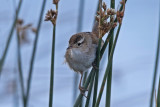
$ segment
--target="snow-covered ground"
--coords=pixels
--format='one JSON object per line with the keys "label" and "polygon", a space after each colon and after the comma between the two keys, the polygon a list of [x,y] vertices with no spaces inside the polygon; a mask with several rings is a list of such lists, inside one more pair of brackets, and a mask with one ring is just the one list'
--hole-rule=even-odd
{"label": "snow-covered ground", "polygon": [[[150,95],[153,75],[153,71],[155,59],[156,46],[158,34],[158,4],[159,4],[158,0],[128,0],[126,6],[126,10],[125,15],[120,33],[114,56],[113,73],[112,88],[111,107],[145,107],[149,106]],[[76,33],[77,25],[77,21],[79,5],[80,0],[60,0],[59,7],[59,13],[57,25],[55,64],[54,103],[53,101],[54,107],[69,107],[73,106],[72,98],[73,94],[73,84],[74,72],[70,70],[66,64],[63,64],[65,51],[68,44],[69,39],[72,34]],[[38,42],[38,47],[35,60],[34,69],[30,94],[29,107],[48,107],[49,91],[50,67],[51,52],[52,30],[52,26],[50,22],[45,22],[43,21]],[[20,89],[17,70],[16,51],[16,36],[14,33],[11,43],[7,56],[2,74],[0,80],[0,107],[22,107],[21,95]],[[0,3],[0,56],[2,55],[10,28],[13,21],[15,8],[19,0],[1,0]],[[24,19],[26,25],[28,23],[32,23],[35,28],[37,25],[40,9],[42,4],[42,0],[24,0],[20,14],[20,18]],[[84,13],[83,27],[82,31],[91,31],[92,27],[97,4],[97,0],[85,0]],[[30,33],[29,37],[31,43],[23,45],[22,50],[23,69],[25,81],[27,80],[30,58],[34,38],[34,34]],[[48,0],[46,5],[45,12],[46,13],[48,9],[52,8],[53,10],[52,0]],[[100,87],[103,76],[104,70],[105,69],[101,68],[101,72],[99,86]],[[100,106],[104,107],[105,103],[105,92]],[[116,0],[116,7],[118,4],[119,0]],[[109,5],[109,0],[105,0],[106,1]]]}

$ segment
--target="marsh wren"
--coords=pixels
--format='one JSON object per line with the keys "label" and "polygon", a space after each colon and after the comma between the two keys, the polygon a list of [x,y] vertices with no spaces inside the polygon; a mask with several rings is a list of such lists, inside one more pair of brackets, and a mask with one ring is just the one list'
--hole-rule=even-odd
{"label": "marsh wren", "polygon": [[[125,1],[123,0],[119,3],[123,5],[123,7],[122,11],[117,11],[117,12],[113,9],[107,9],[105,4],[104,2],[102,8],[104,9],[100,11],[97,12],[96,21],[92,30],[92,32],[83,32],[72,35],[69,41],[69,45],[66,51],[65,56],[66,61],[71,69],[72,69],[76,72],[79,72],[81,75],[80,83],[79,84],[79,88],[82,94],[85,96],[84,92],[87,91],[81,85],[82,78],[83,76],[83,72],[87,71],[94,63],[94,61],[96,57],[96,53],[98,45],[99,39],[100,38],[102,37],[113,28],[114,28],[117,26],[117,22],[115,22],[115,14],[117,17],[117,19],[120,24],[121,22],[124,14],[125,6]],[[102,47],[104,43],[104,42],[102,39],[101,46]],[[110,18],[110,20],[108,23],[107,19]],[[92,66],[95,68],[97,67]],[[98,24],[99,22],[99,26]]]}
{"label": "marsh wren", "polygon": [[82,79],[83,75],[83,73],[89,69],[92,65],[96,57],[96,53],[98,45],[99,38],[98,38],[96,26],[97,28],[98,24],[97,24],[93,29],[93,31],[91,32],[83,32],[75,34],[72,36],[71,37],[69,41],[69,45],[66,51],[65,56],[66,61],[71,69],[75,71],[75,72],[79,72],[81,75],[80,83],[79,84],[79,88],[82,94],[84,95],[84,92],[87,91],[87,90],[82,87],[81,84]]}

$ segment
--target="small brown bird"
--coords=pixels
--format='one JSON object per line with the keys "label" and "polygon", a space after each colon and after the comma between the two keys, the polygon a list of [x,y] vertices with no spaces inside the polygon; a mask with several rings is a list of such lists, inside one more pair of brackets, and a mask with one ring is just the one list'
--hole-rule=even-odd
{"label": "small brown bird", "polygon": [[[99,30],[101,30],[101,33],[100,31],[102,37],[113,28],[114,28],[117,26],[117,22],[115,22],[115,15],[117,15],[118,22],[121,23],[124,14],[125,6],[125,1],[123,0],[124,1],[120,2],[123,6],[123,7],[122,11],[117,11],[116,13],[115,9],[107,9],[105,3],[103,3],[103,11],[101,8],[101,11],[97,12],[96,21],[92,30],[92,32],[83,32],[72,35],[69,41],[69,45],[66,51],[65,56],[66,61],[71,69],[72,69],[76,72],[79,72],[81,75],[80,83],[79,84],[79,88],[82,94],[85,96],[84,92],[87,90],[81,86],[82,76],[83,78],[83,73],[89,69],[94,63],[94,61],[96,57],[96,53],[98,45],[99,39]],[[101,47],[103,46],[104,42],[102,39]],[[110,20],[108,23],[108,18],[110,18]],[[98,68],[96,67],[92,66],[95,68]],[[99,23],[100,25],[97,24]]]}
{"label": "small brown bird", "polygon": [[82,94],[84,95],[84,92],[88,90],[86,89],[85,89],[81,86],[82,76],[83,78],[83,73],[89,69],[92,65],[96,57],[96,53],[98,45],[99,38],[98,37],[98,32],[97,27],[98,29],[98,22],[94,27],[92,32],[83,32],[75,34],[72,36],[71,37],[69,41],[69,45],[66,51],[65,56],[66,61],[71,69],[72,69],[76,72],[79,72],[81,75],[80,83],[79,84],[79,88]]}

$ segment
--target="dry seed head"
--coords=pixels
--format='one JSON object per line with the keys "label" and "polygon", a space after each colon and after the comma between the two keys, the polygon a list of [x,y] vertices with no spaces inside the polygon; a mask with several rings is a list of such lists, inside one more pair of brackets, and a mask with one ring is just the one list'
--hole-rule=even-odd
{"label": "dry seed head", "polygon": [[97,15],[100,15],[100,13],[101,12],[97,11]]}
{"label": "dry seed head", "polygon": [[24,29],[22,30],[29,29],[32,25],[32,24],[28,24],[22,27]]}
{"label": "dry seed head", "polygon": [[104,10],[105,12],[107,7],[106,5],[104,1],[102,6]]}
{"label": "dry seed head", "polygon": [[124,5],[125,4],[125,0],[121,0],[123,1],[120,1],[120,4]]}
{"label": "dry seed head", "polygon": [[110,22],[114,22],[114,15],[111,15],[110,20]]}
{"label": "dry seed head", "polygon": [[60,0],[53,0],[53,4],[57,5]]}
{"label": "dry seed head", "polygon": [[125,5],[125,1],[123,0],[119,3],[123,5],[123,7],[122,11],[117,11],[117,15],[116,13],[117,16],[117,19],[120,24],[122,23],[123,15],[124,17]]}
{"label": "dry seed head", "polygon": [[23,24],[23,20],[16,20],[18,21],[17,24],[17,31],[19,38],[20,36],[20,41],[21,43],[25,43],[29,42],[28,37],[27,39],[28,34],[28,30],[31,30],[32,26],[32,24],[22,25]]}
{"label": "dry seed head", "polygon": [[30,29],[32,30],[32,32],[36,33],[37,31],[37,29],[35,28]]}
{"label": "dry seed head", "polygon": [[114,28],[117,26],[117,22],[116,21],[113,25],[113,29]]}
{"label": "dry seed head", "polygon": [[111,8],[111,12],[113,16],[114,15],[116,14],[116,10]]}
{"label": "dry seed head", "polygon": [[17,22],[18,25],[22,25],[23,24],[23,20],[22,19],[18,19]]}
{"label": "dry seed head", "polygon": [[110,15],[111,14],[111,10],[109,9],[107,9],[107,14]]}
{"label": "dry seed head", "polygon": [[[107,7],[105,3],[103,2],[102,8],[97,12],[97,14],[96,18],[97,22],[100,22],[102,24],[98,27],[99,31],[101,31],[102,36],[103,36],[113,28],[116,27],[116,22],[114,25],[115,16],[117,12],[115,11],[117,10],[110,8],[112,9],[107,9]],[[110,18],[110,20],[108,23],[108,18]]]}
{"label": "dry seed head", "polygon": [[107,9],[107,14],[110,15],[115,15],[116,14],[116,10],[111,8],[112,9]]}
{"label": "dry seed head", "polygon": [[102,18],[105,14],[105,11],[101,11]]}
{"label": "dry seed head", "polygon": [[99,16],[95,16],[97,23],[99,20]]}
{"label": "dry seed head", "polygon": [[50,9],[50,11],[49,9],[45,17],[45,21],[51,21],[54,26],[56,24],[57,14],[58,12],[54,10]]}

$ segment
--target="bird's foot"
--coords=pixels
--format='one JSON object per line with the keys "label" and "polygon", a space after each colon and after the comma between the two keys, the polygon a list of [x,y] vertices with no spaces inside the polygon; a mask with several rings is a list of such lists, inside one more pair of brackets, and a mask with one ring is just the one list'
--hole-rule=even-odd
{"label": "bird's foot", "polygon": [[86,89],[82,87],[79,87],[79,90],[82,92],[88,91],[88,88]]}
{"label": "bird's foot", "polygon": [[88,87],[87,89],[82,88],[84,87],[79,87],[79,89],[82,95],[87,98],[87,96],[85,94],[86,91],[88,91]]}

